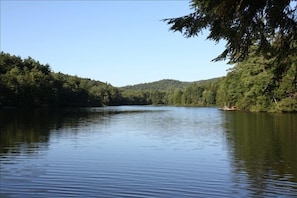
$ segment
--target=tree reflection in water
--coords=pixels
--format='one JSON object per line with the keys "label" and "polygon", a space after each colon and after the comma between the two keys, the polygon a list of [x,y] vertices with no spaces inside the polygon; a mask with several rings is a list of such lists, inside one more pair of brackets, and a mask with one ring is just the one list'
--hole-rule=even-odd
{"label": "tree reflection in water", "polygon": [[235,174],[235,183],[240,187],[241,183],[248,184],[254,195],[269,195],[270,192],[274,192],[281,188],[295,189],[297,192],[297,135],[296,131],[297,127],[297,114],[278,114],[260,113],[238,112],[224,112],[224,116],[226,117],[226,126],[227,136],[230,154],[233,158],[232,162]]}

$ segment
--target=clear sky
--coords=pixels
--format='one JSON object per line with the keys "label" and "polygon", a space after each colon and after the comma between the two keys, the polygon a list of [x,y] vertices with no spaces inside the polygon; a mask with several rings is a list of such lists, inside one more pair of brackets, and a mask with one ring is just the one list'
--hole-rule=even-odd
{"label": "clear sky", "polygon": [[231,67],[224,62],[210,62],[216,57],[224,50],[224,41],[217,44],[212,41],[206,40],[207,32],[198,37],[187,39],[178,32],[169,31],[169,26],[160,19],[183,16],[190,13],[189,1],[159,1],[155,0],[147,1],[126,1],[122,0],[112,1],[77,1],[49,1],[1,0],[1,51],[26,58],[29,56],[43,64],[49,64],[53,71],[79,76],[110,83],[115,86],[122,86],[155,81],[165,79],[173,79],[183,81],[193,81],[207,79],[226,75],[226,70]]}

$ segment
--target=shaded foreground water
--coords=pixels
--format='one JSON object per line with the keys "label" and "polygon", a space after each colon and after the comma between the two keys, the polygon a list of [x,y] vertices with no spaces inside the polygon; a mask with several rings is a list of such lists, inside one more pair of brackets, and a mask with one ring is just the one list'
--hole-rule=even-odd
{"label": "shaded foreground water", "polygon": [[211,108],[154,107],[148,106],[124,106],[115,107],[80,109],[68,109],[61,111],[38,110],[27,112],[23,112],[12,110],[4,110],[0,112],[0,128],[1,132],[0,153],[0,197],[160,197],[296,197],[297,193],[297,114],[267,114],[240,112],[226,112]]}

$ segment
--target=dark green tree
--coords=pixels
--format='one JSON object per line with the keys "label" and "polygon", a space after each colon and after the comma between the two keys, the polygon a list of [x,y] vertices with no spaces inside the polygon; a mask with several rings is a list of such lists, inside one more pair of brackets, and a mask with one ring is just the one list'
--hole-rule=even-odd
{"label": "dark green tree", "polygon": [[7,53],[1,52],[0,55],[0,107],[24,107],[28,108],[32,107],[49,106],[57,106],[61,107],[72,106],[78,107],[87,106],[120,105],[122,101],[122,95],[118,88],[116,88],[108,84],[93,80],[65,74],[52,72],[48,64],[44,65],[41,64],[30,57],[23,59],[19,57],[11,55]]}
{"label": "dark green tree", "polygon": [[162,105],[167,104],[167,101],[165,101],[166,96],[165,98],[166,93],[163,91],[156,90],[152,92],[151,95],[152,104],[155,105]]}
{"label": "dark green tree", "polygon": [[[297,47],[296,43],[297,37],[297,0],[219,0],[215,1],[211,0],[192,0],[190,4],[193,12],[188,15],[176,18],[166,19],[162,20],[171,25],[170,29],[174,31],[179,31],[183,33],[185,37],[191,37],[196,36],[204,30],[209,30],[209,34],[207,38],[216,42],[223,40],[227,41],[226,48],[221,55],[214,59],[215,61],[229,58],[231,62],[237,62],[246,59],[253,44],[257,44],[257,53],[261,53],[266,56],[272,56],[281,59],[289,55],[296,54]],[[276,41],[278,45],[271,45]]]}
{"label": "dark green tree", "polygon": [[[219,88],[217,92],[217,100],[218,104],[231,106],[232,105],[236,105],[239,109],[252,111],[297,112],[297,79],[296,56],[289,56],[277,65],[273,59],[268,59],[263,56],[259,56],[254,50],[245,61],[237,64],[230,70],[225,78],[221,80]],[[276,72],[283,63],[287,69],[280,73]]]}

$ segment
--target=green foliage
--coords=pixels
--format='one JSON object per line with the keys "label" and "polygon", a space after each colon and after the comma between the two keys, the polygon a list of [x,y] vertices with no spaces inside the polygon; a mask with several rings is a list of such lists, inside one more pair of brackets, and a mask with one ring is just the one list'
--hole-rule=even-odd
{"label": "green foliage", "polygon": [[188,82],[183,82],[175,80],[166,79],[158,81],[149,83],[143,83],[131,86],[132,85],[123,87],[124,89],[137,90],[142,90],[151,91],[153,90],[166,91],[170,89],[175,89],[179,88],[182,89],[186,87],[188,85],[192,83]]}
{"label": "green foliage", "polygon": [[11,55],[7,53],[1,52],[0,57],[0,106],[30,107],[41,106],[91,106],[114,105],[122,104],[122,97],[119,89],[105,83],[75,76],[66,75],[61,73],[55,73],[50,70],[50,66],[41,64],[30,57],[23,59],[19,57]]}
{"label": "green foliage", "polygon": [[[257,54],[255,49],[250,54],[248,59],[235,65],[235,66],[220,83],[221,84],[218,91],[217,98],[219,105],[236,105],[239,109],[251,111],[265,111],[288,112],[296,112],[296,107],[297,83],[296,56],[289,56],[281,62],[276,62],[274,58],[266,58]],[[286,70],[278,69],[285,66]]]}
{"label": "green foliage", "polygon": [[135,90],[125,89],[121,89],[121,91],[123,99],[122,104],[125,105],[145,105],[152,104],[151,97],[151,93],[147,91]]}
{"label": "green foliage", "polygon": [[187,106],[211,106],[215,105],[224,106],[236,106],[238,109],[250,111],[291,112],[297,112],[297,57],[292,55],[280,62],[276,62],[274,58],[270,58],[263,56],[257,54],[256,48],[251,48],[254,50],[249,54],[249,58],[235,65],[228,73],[226,77],[194,82],[183,82],[171,80],[165,80],[120,88],[116,88],[109,84],[85,78],[52,72],[49,65],[43,65],[31,58],[24,59],[1,52],[0,61],[0,106],[27,107],[53,106],[60,107],[73,107],[94,106],[117,105],[164,105]]}
{"label": "green foliage", "polygon": [[278,103],[277,110],[284,112],[297,112],[297,94],[295,97],[285,98],[283,99]]}
{"label": "green foliage", "polygon": [[[170,30],[182,32],[186,37],[196,36],[207,28],[210,32],[207,38],[216,42],[223,40],[227,41],[226,50],[214,60],[220,60],[230,58],[230,62],[238,62],[246,59],[250,51],[250,47],[254,44],[258,44],[256,48],[257,52],[265,55],[276,57],[281,59],[289,55],[296,53],[296,45],[292,45],[297,39],[297,13],[296,11],[297,7],[296,0],[281,1],[277,0],[260,1],[248,0],[219,0],[215,1],[207,0],[191,0],[191,7],[194,11],[188,15],[176,18],[168,19],[163,19],[171,26]],[[279,42],[277,46],[270,45],[275,41]]]}
{"label": "green foliage", "polygon": [[[123,96],[129,96],[125,97],[127,101],[129,97],[133,96],[135,98],[129,102],[130,104],[143,104],[164,105],[187,106],[207,106],[216,104],[216,94],[218,87],[218,82],[220,78],[215,78],[213,79],[205,80],[189,83],[191,82],[183,82],[172,80],[163,80],[155,82],[149,83],[140,84],[132,86],[123,87]],[[137,103],[134,102],[138,101]]]}
{"label": "green foliage", "polygon": [[[222,54],[213,60],[217,61],[228,58],[230,63],[237,65],[221,80],[216,92],[207,90],[203,91],[203,99],[213,102],[213,97],[215,96],[217,105],[226,105],[231,106],[235,105],[242,110],[259,111],[296,112],[297,68],[296,64],[297,60],[296,52],[297,50],[297,5],[296,0],[281,1],[277,0],[260,1],[246,0],[221,0],[217,1],[205,0],[191,0],[191,7],[194,11],[188,15],[176,18],[166,19],[162,20],[168,23],[172,31],[178,31],[182,33],[187,37],[198,36],[203,30],[208,29],[209,33],[207,39],[217,42],[224,40],[227,42],[226,47]],[[187,102],[193,102],[192,98],[188,96],[187,90],[185,100]]]}

